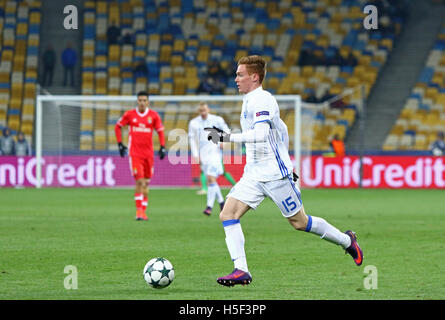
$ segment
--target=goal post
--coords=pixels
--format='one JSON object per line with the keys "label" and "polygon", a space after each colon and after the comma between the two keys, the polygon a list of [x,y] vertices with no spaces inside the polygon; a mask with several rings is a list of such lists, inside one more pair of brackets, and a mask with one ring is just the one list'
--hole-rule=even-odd
{"label": "goal post", "polygon": [[[40,188],[46,186],[60,186],[56,184],[49,184],[49,179],[58,174],[63,178],[70,175],[75,175],[70,168],[64,167],[62,172],[51,171],[49,167],[43,171],[43,166],[49,166],[50,161],[58,161],[63,167],[63,158],[67,156],[88,155],[118,155],[113,129],[116,122],[124,112],[136,107],[137,96],[100,96],[78,95],[38,95],[36,100],[35,153],[35,187]],[[167,150],[168,144],[173,145],[175,137],[172,133],[175,129],[187,130],[188,122],[197,115],[196,108],[200,102],[207,102],[211,109],[211,113],[222,116],[226,121],[229,127],[239,129],[239,120],[243,95],[175,95],[169,96],[149,95],[150,107],[160,113],[166,129]],[[310,140],[302,139],[302,135],[308,130],[302,128],[309,123],[302,123],[302,101],[300,95],[275,95],[280,109],[280,116],[288,126],[290,142],[290,152],[294,157],[294,168],[300,175],[302,155],[310,154],[311,146],[301,144],[303,140],[310,144]],[[153,136],[154,142],[158,144],[156,132]],[[122,175],[130,176],[128,169]],[[100,178],[105,180],[105,170]],[[105,164],[98,163],[100,168]],[[71,186],[78,186],[75,182]],[[125,131],[122,136],[125,140]]]}

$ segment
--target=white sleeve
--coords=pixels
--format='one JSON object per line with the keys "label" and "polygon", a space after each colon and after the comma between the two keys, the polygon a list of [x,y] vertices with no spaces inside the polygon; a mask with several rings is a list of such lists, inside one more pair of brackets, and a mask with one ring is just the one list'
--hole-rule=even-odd
{"label": "white sleeve", "polygon": [[235,134],[231,134],[230,136],[230,140],[231,142],[242,143],[246,143],[263,142],[267,141],[270,131],[270,126],[269,122],[265,121],[260,121],[255,124],[254,129],[241,133]]}
{"label": "white sleeve", "polygon": [[281,138],[288,150],[289,148],[289,138],[287,125],[285,123],[281,118],[279,121],[281,126],[282,126],[281,130],[278,130],[281,135]]}

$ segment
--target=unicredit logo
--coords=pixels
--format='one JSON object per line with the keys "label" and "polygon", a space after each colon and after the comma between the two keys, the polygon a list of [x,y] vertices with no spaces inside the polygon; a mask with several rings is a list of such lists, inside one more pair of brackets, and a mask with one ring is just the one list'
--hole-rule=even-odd
{"label": "unicredit logo", "polygon": [[[371,156],[363,158],[363,178],[362,183],[363,187],[378,188],[441,188],[445,187],[445,182],[444,175],[445,167],[443,163],[444,158],[426,157],[402,156]],[[360,178],[360,161],[358,157],[348,157],[326,158],[321,157],[307,157],[302,160],[302,177],[303,185],[309,187],[358,187]]]}
{"label": "unicredit logo", "polygon": [[[111,158],[91,157],[64,157],[60,158],[54,157],[42,158],[42,185],[47,186],[63,186],[67,187],[80,186],[88,187],[89,186],[114,186],[116,183],[114,173],[116,167]],[[31,185],[35,186],[37,184],[36,171],[37,159],[33,157],[27,158],[16,158],[16,163],[0,163],[0,186],[14,186]]]}

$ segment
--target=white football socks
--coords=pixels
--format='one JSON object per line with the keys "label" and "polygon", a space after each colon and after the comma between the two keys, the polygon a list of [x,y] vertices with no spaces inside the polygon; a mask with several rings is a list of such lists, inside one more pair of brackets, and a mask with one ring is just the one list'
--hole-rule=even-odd
{"label": "white football socks", "polygon": [[213,183],[208,185],[207,198],[207,206],[209,207],[213,207],[213,205],[216,197],[219,203],[222,203],[224,200],[219,186],[217,183]]}
{"label": "white football socks", "polygon": [[243,271],[248,272],[247,262],[244,249],[244,245],[245,241],[240,222],[236,219],[231,220],[227,220],[223,222],[224,229],[226,236],[225,240],[226,240],[227,247],[230,254],[231,258],[234,263],[234,267]]}
{"label": "white football socks", "polygon": [[216,193],[216,197],[219,204],[220,202],[220,205],[223,201],[224,203],[224,198],[222,194],[221,190],[218,183],[215,183],[216,187],[215,185]]}
{"label": "white football socks", "polygon": [[351,245],[351,239],[347,234],[343,233],[322,218],[317,217],[308,215],[309,220],[307,226],[306,231],[319,235],[321,238],[334,243],[340,245],[345,249]]}
{"label": "white football socks", "polygon": [[211,207],[212,209],[216,195],[216,190],[213,183],[208,185],[207,196],[207,207]]}

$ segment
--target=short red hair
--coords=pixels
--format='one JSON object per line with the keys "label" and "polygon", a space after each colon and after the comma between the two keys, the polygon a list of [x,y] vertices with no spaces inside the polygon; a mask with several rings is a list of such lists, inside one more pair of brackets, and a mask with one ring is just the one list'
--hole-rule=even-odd
{"label": "short red hair", "polygon": [[246,65],[246,69],[249,75],[254,74],[252,73],[257,73],[259,77],[259,83],[261,84],[263,81],[266,74],[266,72],[267,62],[260,56],[256,55],[252,55],[250,56],[246,56],[241,58],[238,62],[238,66],[241,65]]}

